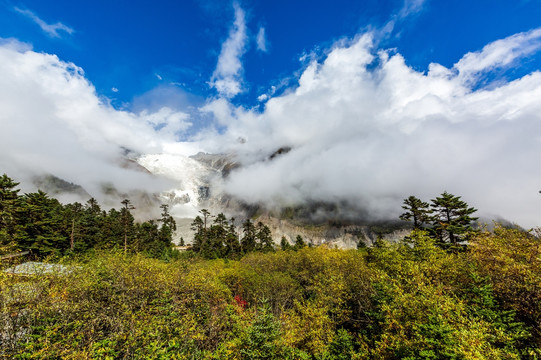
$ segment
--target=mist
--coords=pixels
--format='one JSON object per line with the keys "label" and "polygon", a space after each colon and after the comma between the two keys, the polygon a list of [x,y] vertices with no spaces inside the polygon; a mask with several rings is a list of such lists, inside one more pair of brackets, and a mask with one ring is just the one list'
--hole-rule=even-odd
{"label": "mist", "polygon": [[170,182],[153,177],[147,173],[135,170],[126,160],[125,152],[140,153],[161,152],[166,145],[175,143],[179,132],[190,126],[186,114],[164,106],[154,112],[142,111],[138,114],[114,109],[105,98],[99,97],[91,83],[85,78],[83,70],[74,64],[62,61],[55,55],[34,52],[29,45],[13,40],[3,40],[0,44],[0,122],[2,126],[0,133],[0,171],[21,182],[22,191],[32,191],[32,180],[37,176],[51,174],[64,180],[81,186],[90,194],[100,200],[104,200],[103,186],[115,188],[119,192],[142,190],[153,192],[164,190],[171,186]]}
{"label": "mist", "polygon": [[[427,201],[446,191],[460,196],[485,217],[506,219],[526,227],[539,225],[541,168],[536,165],[541,149],[541,73],[536,71],[510,81],[498,75],[534,55],[541,49],[541,28],[489,43],[482,49],[465,54],[450,68],[432,62],[426,70],[412,69],[397,49],[380,48],[375,32],[365,32],[354,38],[339,41],[300,70],[295,86],[258,97],[264,102],[251,108],[236,105],[233,95],[211,97],[196,104],[184,104],[190,110],[185,112],[154,96],[151,106],[138,100],[137,112],[117,109],[97,93],[80,68],[53,55],[34,52],[28,45],[10,39],[0,42],[0,124],[0,170],[25,184],[36,174],[51,174],[82,187],[95,197],[106,183],[123,192],[134,191],[159,192],[175,186],[172,182],[122,165],[123,152],[128,149],[134,154],[165,154],[190,155],[199,151],[234,154],[241,165],[216,187],[248,203],[274,208],[318,202],[343,204],[375,219],[396,218],[401,212],[402,200],[412,194]],[[271,154],[284,147],[290,147],[290,151],[270,159]],[[197,124],[197,116],[206,121]]]}
{"label": "mist", "polygon": [[[335,203],[344,202],[358,209],[366,210],[374,219],[395,218],[401,213],[401,201],[411,194],[427,201],[446,191],[461,196],[484,217],[493,218],[502,217],[526,227],[538,225],[541,206],[540,186],[541,170],[537,163],[541,148],[541,74],[537,71],[512,81],[506,81],[491,75],[516,65],[540,49],[541,28],[487,44],[482,50],[465,54],[451,69],[432,62],[426,71],[413,70],[397,51],[377,47],[374,33],[365,33],[352,40],[344,40],[335,44],[322,61],[312,61],[301,73],[296,86],[267,101],[262,111],[237,107],[222,99],[210,101],[202,110],[211,113],[228,130],[211,138],[208,133],[200,139],[211,150],[236,152],[244,166],[230,175],[225,185],[227,192],[248,202],[277,207],[319,201]],[[292,147],[291,151],[269,161],[269,155],[283,146]]]}

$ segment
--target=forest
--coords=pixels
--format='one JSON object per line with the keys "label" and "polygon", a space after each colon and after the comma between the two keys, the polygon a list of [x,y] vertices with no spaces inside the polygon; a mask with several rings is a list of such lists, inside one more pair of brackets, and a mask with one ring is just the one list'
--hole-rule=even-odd
{"label": "forest", "polygon": [[[284,242],[279,246],[273,245],[268,227],[245,220],[240,235],[222,213],[212,218],[205,211],[192,223],[195,233],[192,251],[180,253],[172,250],[171,237],[175,225],[165,205],[160,219],[137,224],[131,216],[129,200],[118,210],[103,211],[92,198],[86,205],[63,205],[41,192],[19,195],[16,182],[5,175],[0,180],[0,241],[2,253],[30,250],[36,259],[63,265],[65,270],[46,275],[16,276],[3,270],[0,275],[0,357],[18,359],[405,359],[535,359],[541,357],[541,243],[539,230],[525,230],[497,225],[491,231],[473,226],[475,210],[457,196],[445,192],[428,203],[413,197],[404,200],[402,220],[412,222],[412,232],[401,241],[392,243],[379,239],[370,247],[342,250],[321,246],[309,246],[299,237],[294,245]],[[2,270],[14,264],[14,259],[2,260]]]}

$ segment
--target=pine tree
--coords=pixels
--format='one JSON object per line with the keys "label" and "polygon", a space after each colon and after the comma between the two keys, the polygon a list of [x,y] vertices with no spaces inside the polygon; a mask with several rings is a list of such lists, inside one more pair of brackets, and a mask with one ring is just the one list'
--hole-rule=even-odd
{"label": "pine tree", "polygon": [[152,257],[157,258],[164,254],[164,251],[170,248],[164,243],[160,237],[160,231],[155,220],[150,220],[134,226],[136,235],[131,247],[135,252],[142,252]]}
{"label": "pine tree", "polygon": [[50,198],[42,191],[38,189],[38,192],[26,194],[22,197],[22,206],[20,210],[20,214],[25,220],[20,226],[21,232],[19,244],[22,248],[31,250],[35,254],[41,257],[53,254],[59,255],[64,250],[69,249],[69,240],[63,227],[62,210],[62,205],[55,199]]}
{"label": "pine tree", "polygon": [[226,250],[225,248],[225,244],[227,240],[228,226],[227,220],[224,214],[222,212],[216,216],[214,221],[208,232],[208,246],[205,253],[203,255],[208,258],[219,258],[223,257]]}
{"label": "pine tree", "polygon": [[462,201],[460,196],[455,196],[445,191],[441,196],[431,200],[432,202],[431,206],[434,210],[435,215],[433,221],[433,228],[437,238],[443,243],[448,243],[455,245],[460,242],[467,239],[467,233],[473,230],[472,223],[479,218],[470,216],[478,210],[470,206],[466,202]]}
{"label": "pine tree", "polygon": [[19,189],[15,189],[19,184],[11,179],[4,173],[0,178],[0,254],[14,251],[17,246],[16,236],[17,214],[20,206]]}
{"label": "pine tree", "polygon": [[258,222],[256,230],[256,249],[263,252],[267,252],[274,251],[274,242],[273,242],[270,228],[262,223],[263,222]]}
{"label": "pine tree", "polygon": [[303,248],[307,245],[306,244],[304,240],[301,235],[297,235],[296,239],[295,240],[294,250],[298,250]]}
{"label": "pine tree", "polygon": [[422,229],[425,224],[430,224],[432,221],[432,215],[433,211],[430,207],[429,203],[422,201],[414,196],[411,196],[404,200],[402,208],[407,211],[398,217],[402,220],[407,221],[412,220],[414,229]]}
{"label": "pine tree", "polygon": [[101,235],[96,245],[99,248],[109,249],[114,248],[122,248],[123,242],[124,229],[122,217],[120,212],[114,208],[111,208],[107,213],[103,215],[102,221],[100,225],[99,234]]}
{"label": "pine tree", "polygon": [[131,205],[131,201],[128,199],[124,199],[121,203],[124,205],[121,210],[120,215],[122,223],[123,229],[123,236],[124,252],[127,253],[128,247],[128,239],[133,237],[134,231],[134,219],[130,211],[136,208]]}
{"label": "pine tree", "polygon": [[206,235],[206,231],[204,227],[204,223],[201,217],[197,216],[191,224],[191,228],[194,232],[194,239],[192,245],[192,250],[195,252],[200,253],[204,244]]}
{"label": "pine tree", "polygon": [[176,223],[174,219],[170,214],[168,208],[169,208],[167,204],[163,204],[159,207],[162,209],[161,219],[158,220],[161,224],[157,238],[163,251],[170,249],[172,245],[173,235],[177,228]]}
{"label": "pine tree", "polygon": [[69,247],[71,251],[83,250],[87,249],[83,240],[83,228],[81,225],[83,217],[84,211],[83,204],[76,202],[75,203],[64,205],[64,227],[68,229],[69,233],[70,245]]}
{"label": "pine tree", "polygon": [[241,244],[242,252],[245,254],[256,250],[256,231],[255,227],[253,223],[249,218],[242,224],[243,233],[243,237],[241,240]]}
{"label": "pine tree", "polygon": [[234,224],[235,220],[234,218],[230,218],[225,245],[226,250],[225,251],[225,256],[232,258],[237,257],[241,252],[241,248],[238,235]]}
{"label": "pine tree", "polygon": [[288,250],[292,249],[292,247],[287,240],[285,236],[282,236],[280,244],[281,250],[285,251]]}
{"label": "pine tree", "polygon": [[102,212],[100,206],[95,198],[91,198],[85,204],[81,220],[82,234],[82,241],[84,248],[106,247],[107,239],[105,223],[106,219],[106,213]]}

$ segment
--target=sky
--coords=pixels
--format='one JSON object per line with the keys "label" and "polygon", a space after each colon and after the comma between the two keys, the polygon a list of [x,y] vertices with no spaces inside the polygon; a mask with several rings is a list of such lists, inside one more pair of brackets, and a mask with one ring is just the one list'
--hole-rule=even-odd
{"label": "sky", "polygon": [[[160,189],[164,184],[116,165],[120,149],[129,149],[142,154],[167,153],[190,155],[197,152],[234,153],[244,165],[221,185],[226,191],[245,200],[280,206],[315,201],[345,202],[368,211],[376,218],[400,214],[401,200],[412,194],[428,201],[444,191],[455,193],[489,217],[504,217],[525,226],[539,225],[541,210],[541,169],[538,165],[541,145],[541,4],[539,0],[498,1],[373,0],[297,1],[223,1],[203,0],[136,2],[120,1],[0,1],[0,148],[0,170],[22,177],[34,172],[48,172],[83,186],[90,192],[106,180],[121,189]],[[284,145],[293,150],[269,162],[269,155]]]}

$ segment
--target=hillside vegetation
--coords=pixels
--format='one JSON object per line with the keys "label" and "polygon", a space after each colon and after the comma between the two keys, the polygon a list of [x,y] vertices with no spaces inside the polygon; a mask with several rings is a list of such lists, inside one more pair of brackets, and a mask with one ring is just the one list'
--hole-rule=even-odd
{"label": "hillside vegetation", "polygon": [[[171,250],[171,234],[175,226],[165,207],[158,222],[133,223],[128,200],[121,210],[102,211],[96,203],[62,205],[42,192],[18,195],[15,182],[4,175],[0,180],[0,251],[30,250],[35,258],[64,265],[55,273],[21,276],[9,271],[0,271],[0,357],[11,359],[415,359],[538,359],[541,355],[541,242],[538,232],[497,227],[492,231],[474,230],[471,225],[473,209],[459,198],[446,192],[429,204],[412,197],[405,200],[403,219],[415,221],[412,233],[399,242],[389,243],[379,239],[373,247],[347,250],[307,246],[299,235],[294,247],[284,240],[279,249],[270,242],[269,230],[263,225],[244,221],[242,238],[222,214],[214,218],[206,211],[192,223],[196,231],[193,250],[183,253]],[[14,257],[2,259],[2,269],[14,264]]]}
{"label": "hillside vegetation", "polygon": [[68,263],[77,266],[70,272],[55,276],[20,278],[1,273],[2,355],[9,358],[41,358],[106,359],[125,358],[158,359],[504,359],[535,358],[539,355],[541,315],[541,275],[538,238],[517,230],[498,228],[492,233],[479,232],[465,252],[445,252],[424,232],[414,232],[408,239],[396,244],[379,242],[375,248],[345,251],[319,247],[266,253],[252,253],[239,260],[184,258],[167,263],[139,255],[109,252],[99,252]]}

